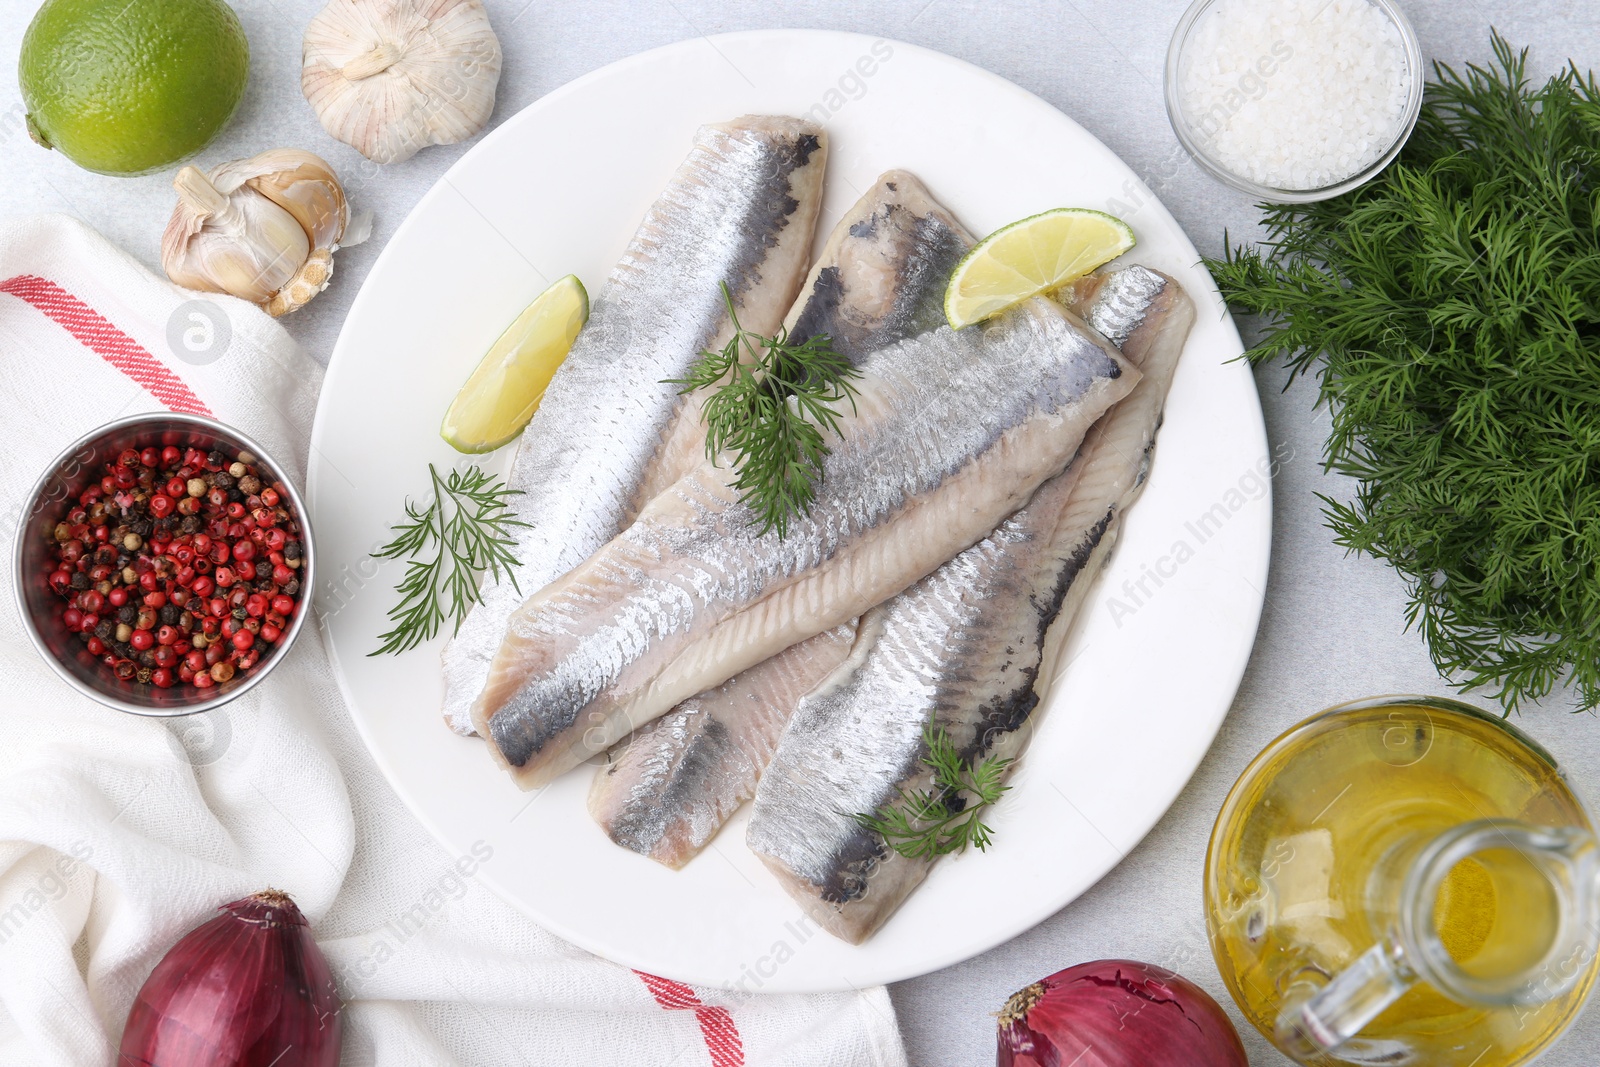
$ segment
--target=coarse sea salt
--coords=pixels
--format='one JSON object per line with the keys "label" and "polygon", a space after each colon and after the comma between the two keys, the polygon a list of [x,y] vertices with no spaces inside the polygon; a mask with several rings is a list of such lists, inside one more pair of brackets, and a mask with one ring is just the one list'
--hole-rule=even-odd
{"label": "coarse sea salt", "polygon": [[1261,185],[1289,190],[1309,190],[1333,185],[1370,167],[1392,146],[1402,130],[1413,76],[1399,27],[1370,0],[1221,0],[1192,28],[1178,67],[1180,105],[1193,135],[1212,159],[1229,171]]}

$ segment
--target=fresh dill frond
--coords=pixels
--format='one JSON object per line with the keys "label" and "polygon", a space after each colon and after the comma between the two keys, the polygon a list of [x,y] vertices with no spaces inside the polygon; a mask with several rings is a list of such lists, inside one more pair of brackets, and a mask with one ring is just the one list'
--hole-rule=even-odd
{"label": "fresh dill frond", "polygon": [[1391,562],[1409,587],[1408,623],[1423,634],[1440,673],[1465,688],[1485,687],[1510,711],[1569,683],[1584,711],[1600,707],[1600,89],[1573,64],[1536,89],[1526,78],[1526,58],[1496,33],[1491,40],[1497,63],[1458,72],[1437,62],[1417,126],[1395,163],[1363,187],[1317,204],[1263,206],[1268,237],[1261,248],[1238,248],[1207,264],[1233,309],[1266,316],[1264,337],[1245,354],[1256,363],[1280,358],[1298,375],[1315,371],[1333,419],[1324,466],[1358,481],[1353,500],[1322,499],[1337,544]]}
{"label": "fresh dill frond", "polygon": [[808,513],[823,475],[822,459],[830,453],[825,434],[840,435],[837,404],[848,399],[853,412],[856,390],[849,380],[860,372],[844,357],[833,349],[828,335],[814,335],[792,344],[785,328],[772,338],[746,331],[740,324],[726,283],[721,288],[735,333],[720,352],[703,352],[686,378],[668,380],[684,393],[712,389],[702,411],[707,429],[706,452],[713,461],[725,451],[732,454],[740,502],[754,510],[762,535],[771,529],[785,537],[791,518]]}
{"label": "fresh dill frond", "polygon": [[1010,787],[1001,781],[1013,760],[991,756],[974,766],[961,757],[945,729],[931,722],[924,727],[923,740],[928,752],[921,761],[935,773],[931,788],[907,791],[897,788],[898,800],[873,814],[858,813],[852,816],[859,825],[882,836],[891,848],[906,858],[930,860],[945,854],[962,851],[971,846],[983,851],[992,843],[992,830],[980,818],[983,808],[996,803]]}
{"label": "fresh dill frond", "polygon": [[375,558],[407,558],[406,570],[396,589],[402,599],[387,613],[395,627],[379,637],[383,644],[371,655],[404,652],[435,636],[447,619],[453,619],[456,632],[472,606],[480,602],[479,581],[486,570],[499,582],[503,573],[517,586],[513,570],[519,563],[509,550],[516,544],[509,534],[510,528],[529,525],[511,516],[507,499],[521,492],[509,489],[474,466],[464,471],[452,471],[443,480],[432,464],[428,465],[434,499],[423,509],[407,500],[407,521],[394,524],[395,539],[373,554]]}

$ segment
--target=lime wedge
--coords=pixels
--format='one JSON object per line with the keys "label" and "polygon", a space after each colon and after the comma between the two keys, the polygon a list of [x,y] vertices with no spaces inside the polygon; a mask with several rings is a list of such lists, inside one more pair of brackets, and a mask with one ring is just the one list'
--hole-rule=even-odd
{"label": "lime wedge", "polygon": [[459,391],[445,415],[440,433],[449,444],[463,453],[491,452],[516,438],[536,412],[545,390],[587,319],[589,309],[587,292],[578,278],[569,274],[555,282],[537,297],[500,336]]}
{"label": "lime wedge", "polygon": [[958,329],[980,322],[1026,300],[1058,288],[1126,252],[1136,241],[1129,225],[1105,212],[1079,208],[1061,208],[1035,215],[1006,226],[983,239],[960,261],[952,274],[945,295],[945,315],[952,328]]}

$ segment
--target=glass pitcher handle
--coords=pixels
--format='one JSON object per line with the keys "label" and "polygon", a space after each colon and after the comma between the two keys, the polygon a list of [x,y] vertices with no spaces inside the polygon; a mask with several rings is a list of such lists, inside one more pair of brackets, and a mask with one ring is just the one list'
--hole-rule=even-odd
{"label": "glass pitcher handle", "polygon": [[1305,982],[1303,995],[1292,986],[1274,1027],[1278,1046],[1300,1062],[1310,1061],[1347,1042],[1419,980],[1408,964],[1401,946],[1380,941],[1320,989]]}
{"label": "glass pitcher handle", "polygon": [[[1275,1023],[1275,1039],[1280,1048],[1301,1062],[1315,1062],[1351,1039],[1413,985],[1422,980],[1459,1003],[1499,1006],[1538,1004],[1565,994],[1579,981],[1600,945],[1600,847],[1589,830],[1573,827],[1536,827],[1509,820],[1480,820],[1453,827],[1430,840],[1410,864],[1399,896],[1397,928],[1323,985],[1308,979],[1291,985],[1284,993],[1284,1006]],[[1486,976],[1467,973],[1452,959],[1435,926],[1434,906],[1445,877],[1464,858],[1492,850],[1512,850],[1540,872],[1560,912],[1557,936],[1541,959],[1502,975]]]}

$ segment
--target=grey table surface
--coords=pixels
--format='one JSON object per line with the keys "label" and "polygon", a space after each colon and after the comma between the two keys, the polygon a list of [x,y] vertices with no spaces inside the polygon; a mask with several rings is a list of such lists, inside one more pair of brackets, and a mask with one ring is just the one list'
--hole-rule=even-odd
{"label": "grey table surface", "polygon": [[[1175,967],[1227,1002],[1204,936],[1200,882],[1205,842],[1223,795],[1250,758],[1271,738],[1312,711],[1349,699],[1383,692],[1451,692],[1431,666],[1419,635],[1405,631],[1402,584],[1383,564],[1336,549],[1321,521],[1316,493],[1348,494],[1350,486],[1322,473],[1319,460],[1329,421],[1305,382],[1284,391],[1285,372],[1271,366],[1256,372],[1272,451],[1286,458],[1274,482],[1273,560],[1257,644],[1233,707],[1209,754],[1167,815],[1113,872],[1063,911],[1014,940],[957,966],[894,986],[893,996],[913,1064],[924,1067],[993,1062],[993,1013],[1013,990],[1071,963],[1103,957],[1131,957]],[[1225,231],[1237,242],[1255,237],[1257,213],[1249,199],[1214,182],[1181,153],[1165,117],[1160,86],[1167,42],[1187,0],[1039,0],[982,4],[968,0],[636,0],[485,0],[506,54],[494,123],[576,77],[644,49],[699,35],[772,26],[841,29],[908,41],[968,60],[1006,77],[1059,107],[1121,155],[1155,190],[1204,254],[1221,253]],[[301,146],[323,154],[344,174],[362,173],[359,205],[375,211],[374,240],[341,253],[334,287],[285,323],[300,344],[325,363],[353,297],[377,254],[418,199],[469,146],[434,147],[403,163],[378,169],[324,134],[299,92],[300,36],[320,0],[234,0],[254,49],[251,81],[240,114],[198,161],[207,166],[271,147]],[[59,210],[78,216],[157,270],[160,235],[173,202],[168,175],[115,180],[89,174],[27,141],[18,89],[10,77],[0,79],[0,211],[7,215]],[[1418,31],[1424,55],[1457,64],[1488,59],[1490,26],[1532,50],[1532,67],[1540,78],[1572,57],[1588,68],[1600,53],[1600,10],[1584,0],[1548,0],[1535,4],[1470,0],[1399,0]],[[1571,701],[1559,695],[1521,714],[1519,723],[1559,757],[1581,793],[1600,797],[1600,723],[1570,713]],[[1590,1010],[1543,1062],[1553,1067],[1593,1063],[1600,1036],[1600,1011]],[[0,67],[11,68],[37,0],[0,0]],[[1253,1063],[1286,1063],[1257,1033],[1240,1025]]]}

